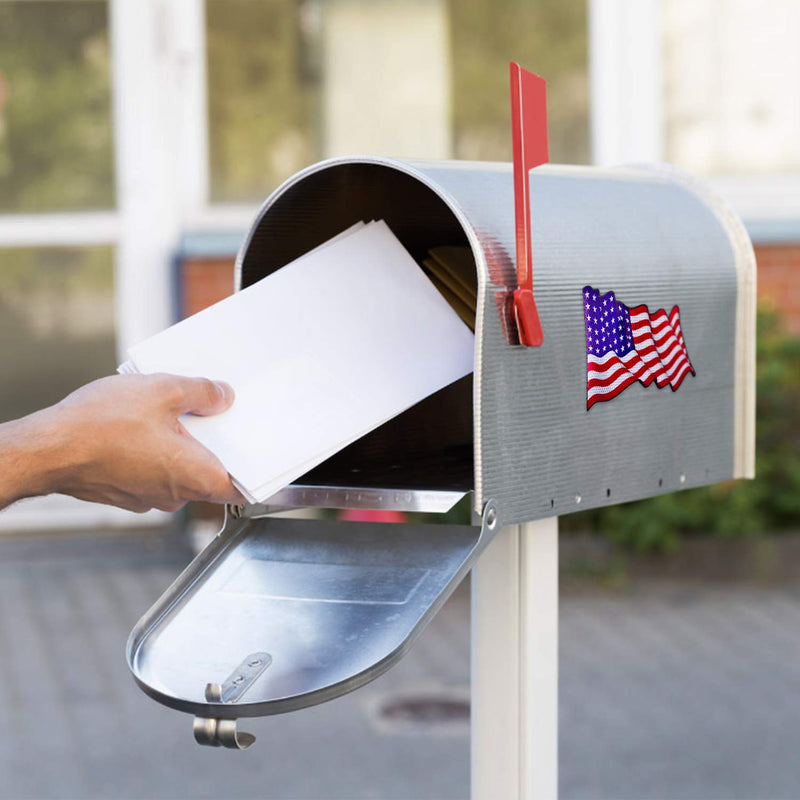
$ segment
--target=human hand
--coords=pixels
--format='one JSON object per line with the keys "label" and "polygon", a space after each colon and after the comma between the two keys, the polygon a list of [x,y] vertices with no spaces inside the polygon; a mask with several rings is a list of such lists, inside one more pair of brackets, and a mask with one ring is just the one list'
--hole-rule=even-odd
{"label": "human hand", "polygon": [[18,483],[3,493],[3,479],[0,475],[0,507],[20,497],[57,492],[85,500],[109,504],[139,512],[155,508],[174,512],[191,499],[222,503],[244,503],[219,459],[185,431],[178,418],[185,412],[206,415],[224,412],[233,402],[233,390],[227,385],[200,378],[159,375],[123,375],[104,378],[82,387],[57,404],[25,418],[0,427],[0,466],[8,479],[8,454],[17,455],[10,468]]}

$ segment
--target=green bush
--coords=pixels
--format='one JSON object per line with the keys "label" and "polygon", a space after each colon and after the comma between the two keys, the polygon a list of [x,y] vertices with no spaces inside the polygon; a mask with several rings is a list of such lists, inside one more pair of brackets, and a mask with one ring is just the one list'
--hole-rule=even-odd
{"label": "green bush", "polygon": [[674,549],[682,537],[701,535],[724,537],[752,536],[800,527],[800,338],[790,336],[782,330],[780,316],[770,310],[759,309],[757,330],[756,479],[752,481],[735,481],[660,496],[649,500],[604,508],[565,517],[561,525],[564,530],[593,530],[619,543],[639,551]]}

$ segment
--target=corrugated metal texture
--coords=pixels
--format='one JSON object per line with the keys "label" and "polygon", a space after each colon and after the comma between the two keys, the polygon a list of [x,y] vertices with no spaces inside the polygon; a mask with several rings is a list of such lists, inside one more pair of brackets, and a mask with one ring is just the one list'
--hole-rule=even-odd
{"label": "corrugated metal texture", "polygon": [[[734,352],[737,292],[736,258],[727,233],[713,212],[688,189],[662,175],[634,170],[546,167],[531,173],[534,289],[544,332],[544,345],[538,348],[509,347],[497,309],[507,288],[514,286],[513,194],[511,168],[447,166],[425,170],[454,199],[469,220],[486,254],[486,290],[481,297],[476,393],[476,503],[494,497],[507,524],[648,496],[732,478],[734,459]],[[603,292],[613,290],[626,305],[645,303],[653,310],[680,305],[683,332],[697,375],[686,379],[677,392],[633,385],[615,399],[586,410],[586,350],[581,288],[589,284]]]}
{"label": "corrugated metal texture", "polygon": [[734,407],[735,432],[734,437],[734,478],[753,478],[755,474],[755,422],[756,320],[757,274],[755,254],[748,232],[743,222],[728,203],[707,185],[690,174],[668,165],[664,165],[658,169],[670,179],[684,185],[702,199],[719,220],[731,242],[734,254],[737,277],[736,334],[734,352],[735,366]]}

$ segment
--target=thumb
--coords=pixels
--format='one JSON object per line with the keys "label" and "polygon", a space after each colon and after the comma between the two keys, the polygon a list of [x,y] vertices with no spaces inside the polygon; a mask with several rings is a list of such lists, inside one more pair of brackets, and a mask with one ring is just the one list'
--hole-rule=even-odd
{"label": "thumb", "polygon": [[191,436],[186,435],[179,440],[179,474],[183,474],[186,484],[190,489],[192,498],[214,503],[246,503],[245,499],[232,483],[229,474],[217,457]]}
{"label": "thumb", "polygon": [[235,396],[232,387],[227,383],[220,381],[214,381],[203,378],[180,378],[181,388],[180,400],[174,409],[178,414],[189,413],[204,416],[218,414],[226,410],[232,405]]}

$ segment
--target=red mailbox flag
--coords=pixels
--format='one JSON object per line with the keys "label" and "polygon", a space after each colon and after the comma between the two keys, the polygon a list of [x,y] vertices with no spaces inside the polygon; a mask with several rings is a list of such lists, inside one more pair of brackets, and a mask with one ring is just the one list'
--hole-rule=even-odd
{"label": "red mailbox flag", "polygon": [[523,69],[514,61],[510,65],[515,212],[518,288],[514,293],[514,306],[521,345],[530,346],[540,346],[543,340],[542,328],[534,299],[532,281],[530,190],[529,185],[529,170],[548,161],[548,149],[546,103],[546,83],[544,79]]}

